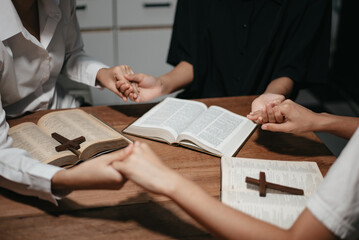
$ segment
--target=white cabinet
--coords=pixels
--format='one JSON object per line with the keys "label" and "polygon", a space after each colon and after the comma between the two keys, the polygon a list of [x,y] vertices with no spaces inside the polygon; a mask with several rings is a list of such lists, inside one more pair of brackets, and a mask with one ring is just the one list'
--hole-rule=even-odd
{"label": "white cabinet", "polygon": [[131,27],[148,26],[152,27],[165,26],[172,25],[176,4],[176,0],[117,0],[117,20],[118,26],[123,27]]}
{"label": "white cabinet", "polygon": [[171,29],[144,29],[142,30],[124,30],[118,32],[118,52],[119,64],[125,64],[131,66],[134,71],[154,75],[160,75],[170,70],[170,66],[166,62],[171,33]]}
{"label": "white cabinet", "polygon": [[84,48],[88,55],[92,56],[110,66],[112,66],[116,64],[114,49],[114,37],[116,33],[114,27],[113,0],[77,0],[76,5],[76,12],[82,34],[82,36],[84,43]]}
{"label": "white cabinet", "polygon": [[[77,0],[77,15],[85,46],[85,51],[90,55],[110,66],[119,65],[128,65],[132,67],[135,72],[141,72],[157,76],[169,71],[171,68],[166,61],[170,40],[176,4],[176,0]],[[93,105],[108,105],[123,104],[123,101],[116,95],[110,91],[90,88],[91,101]]]}
{"label": "white cabinet", "polygon": [[82,36],[84,43],[84,50],[85,50],[87,54],[104,63],[109,66],[112,66],[116,64],[115,57],[114,49],[113,48],[114,42],[113,37],[114,39],[114,33],[111,31],[105,31],[103,32],[82,32]]}
{"label": "white cabinet", "polygon": [[153,75],[160,75],[172,69],[166,62],[176,4],[176,0],[119,0],[117,6],[117,24],[119,28],[118,35],[118,56],[120,64],[126,64],[131,66],[135,72],[141,72]]}
{"label": "white cabinet", "polygon": [[113,19],[114,15],[113,14],[113,0],[76,0],[76,12],[79,23],[81,29],[85,29],[94,30],[98,29],[111,28],[114,22]]}

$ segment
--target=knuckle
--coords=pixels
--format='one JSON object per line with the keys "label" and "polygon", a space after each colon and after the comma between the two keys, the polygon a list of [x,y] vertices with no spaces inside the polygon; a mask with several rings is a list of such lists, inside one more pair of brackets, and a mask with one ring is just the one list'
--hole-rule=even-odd
{"label": "knuckle", "polygon": [[288,111],[290,109],[290,105],[286,103],[285,102],[282,106],[282,108],[284,111]]}
{"label": "knuckle", "polygon": [[290,104],[292,101],[289,99],[287,99],[283,101],[283,104]]}

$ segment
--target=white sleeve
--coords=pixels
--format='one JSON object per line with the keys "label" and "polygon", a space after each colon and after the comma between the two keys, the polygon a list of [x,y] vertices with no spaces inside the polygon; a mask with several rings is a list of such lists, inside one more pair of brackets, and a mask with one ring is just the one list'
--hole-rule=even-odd
{"label": "white sleeve", "polygon": [[51,189],[51,180],[54,174],[61,169],[61,168],[42,163],[37,160],[31,158],[26,151],[16,148],[12,148],[12,139],[8,135],[9,126],[5,117],[5,111],[3,110],[1,100],[0,102],[0,187],[6,188],[15,192],[25,195],[36,196],[41,199],[47,200],[57,205],[57,201],[58,197],[52,194]]}
{"label": "white sleeve", "polygon": [[332,232],[337,236],[343,239],[357,239],[359,236],[359,127],[336,161],[331,167],[324,180],[319,186],[317,191],[308,201],[307,206],[314,216],[320,221]]}
{"label": "white sleeve", "polygon": [[76,15],[76,9],[75,1],[60,1],[61,6],[60,7],[63,15],[64,21],[69,22],[65,28],[66,42],[66,48],[65,59],[64,64],[62,69],[62,73],[71,79],[75,81],[83,83],[91,86],[95,86],[96,82],[96,76],[98,71],[102,68],[108,68],[108,66],[94,59],[86,54],[83,49],[84,45],[82,39]]}

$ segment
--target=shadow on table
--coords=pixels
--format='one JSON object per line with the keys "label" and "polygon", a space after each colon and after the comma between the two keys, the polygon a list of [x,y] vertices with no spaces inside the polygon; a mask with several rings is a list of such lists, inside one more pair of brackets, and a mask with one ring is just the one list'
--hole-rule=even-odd
{"label": "shadow on table", "polygon": [[[149,200],[148,202],[128,205],[120,205],[112,207],[90,209],[85,211],[73,211],[65,213],[67,215],[78,218],[89,219],[87,218],[96,219],[102,219],[109,220],[110,223],[105,226],[115,231],[129,231],[130,236],[131,228],[138,225],[152,232],[156,232],[174,238],[181,238],[199,236],[203,236],[210,237],[209,233],[204,231],[191,223],[182,218],[183,216],[188,218],[188,215],[183,213],[173,202],[160,202],[160,203]],[[125,202],[137,202],[136,198],[140,200],[145,199],[153,199],[146,193],[140,193],[140,194],[130,199],[125,200]],[[178,213],[182,216],[181,218],[175,213]]]}
{"label": "shadow on table", "polygon": [[[110,236],[114,234],[117,236],[123,235],[134,236],[143,233],[144,231],[157,233],[168,236],[170,238],[184,238],[189,237],[199,239],[212,239],[210,234],[189,221],[194,221],[176,205],[172,201],[159,202],[153,202],[151,196],[144,192],[134,197],[125,200],[118,205],[114,206],[88,208],[66,198],[60,201],[59,208],[46,201],[40,200],[34,197],[23,196],[1,188],[2,195],[15,201],[35,207],[47,213],[40,218],[30,215],[21,217],[21,222],[31,222],[40,228],[45,221],[47,226],[55,226],[63,231],[72,231],[74,225],[79,226],[89,225],[86,229],[86,236],[104,234]],[[130,202],[141,202],[136,204],[127,204]],[[91,221],[96,218],[100,221]],[[143,203],[143,199],[149,200]],[[138,226],[143,229],[138,230]],[[97,227],[93,228],[94,224]],[[84,230],[79,229],[80,232]]]}
{"label": "shadow on table", "polygon": [[148,111],[154,106],[157,104],[155,103],[145,103],[141,104],[137,104],[121,105],[110,106],[111,109],[115,110],[124,114],[127,116],[132,117],[138,118]]}
{"label": "shadow on table", "polygon": [[323,156],[331,156],[333,155],[324,143],[307,138],[305,135],[301,136],[295,135],[289,133],[285,133],[264,131],[259,129],[255,142],[260,145],[272,152],[275,152],[281,154],[306,157]]}

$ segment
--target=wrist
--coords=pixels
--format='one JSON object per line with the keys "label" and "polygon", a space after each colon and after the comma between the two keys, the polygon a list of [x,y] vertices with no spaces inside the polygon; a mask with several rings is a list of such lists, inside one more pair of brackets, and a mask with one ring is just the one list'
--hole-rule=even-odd
{"label": "wrist", "polygon": [[326,113],[317,113],[318,117],[319,118],[315,121],[312,122],[315,122],[313,131],[317,131],[321,132],[330,131],[330,130],[335,123],[335,121],[330,114]]}
{"label": "wrist", "polygon": [[264,93],[268,93],[282,95],[286,97],[287,97],[291,94],[294,84],[293,80],[287,77],[279,77],[281,78],[274,79],[267,87]]}
{"label": "wrist", "polygon": [[167,180],[163,182],[165,183],[163,190],[163,195],[164,195],[172,199],[175,198],[184,183],[187,179],[180,175],[176,172],[171,170],[168,175],[164,178],[162,178]]}
{"label": "wrist", "polygon": [[164,75],[157,77],[158,84],[160,85],[161,93],[161,95],[166,95],[171,93],[171,90],[168,83],[169,79],[170,78],[165,75]]}
{"label": "wrist", "polygon": [[197,190],[198,186],[197,186],[192,182],[188,179],[177,173],[173,174],[173,178],[168,185],[168,186],[164,195],[176,202],[179,203],[183,201],[183,198],[188,198],[197,192]]}
{"label": "wrist", "polygon": [[105,70],[107,69],[105,68],[100,68],[97,73],[96,76],[96,83],[102,86],[104,85],[101,83],[102,75],[103,75]]}
{"label": "wrist", "polygon": [[58,191],[67,190],[71,190],[70,188],[71,184],[69,182],[69,171],[71,170],[64,170],[66,169],[58,171],[52,178],[51,181],[51,187],[52,191]]}

